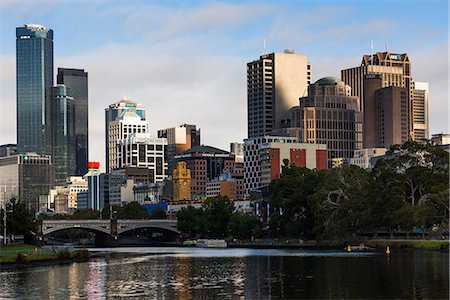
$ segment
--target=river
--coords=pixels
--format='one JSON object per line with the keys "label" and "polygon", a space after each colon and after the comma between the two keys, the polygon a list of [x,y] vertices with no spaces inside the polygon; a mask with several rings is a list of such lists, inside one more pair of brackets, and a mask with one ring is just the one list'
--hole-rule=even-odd
{"label": "river", "polygon": [[305,250],[226,249],[176,248],[120,248],[96,249],[91,251],[105,252],[106,256],[93,258],[90,262],[0,271],[0,298],[39,299],[95,299],[136,297],[133,299],[191,299],[206,298],[225,299],[229,298],[262,299],[315,299],[356,298],[375,299],[410,298],[449,299],[449,253],[434,251],[394,252],[388,257],[384,252],[368,252],[364,253],[337,251]]}

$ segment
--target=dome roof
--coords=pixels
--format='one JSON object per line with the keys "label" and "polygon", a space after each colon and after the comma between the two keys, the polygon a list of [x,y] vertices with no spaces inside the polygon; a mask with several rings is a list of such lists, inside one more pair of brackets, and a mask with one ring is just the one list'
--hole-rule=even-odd
{"label": "dome roof", "polygon": [[343,81],[338,78],[330,76],[331,77],[324,77],[315,82],[315,84],[322,85],[334,85]]}

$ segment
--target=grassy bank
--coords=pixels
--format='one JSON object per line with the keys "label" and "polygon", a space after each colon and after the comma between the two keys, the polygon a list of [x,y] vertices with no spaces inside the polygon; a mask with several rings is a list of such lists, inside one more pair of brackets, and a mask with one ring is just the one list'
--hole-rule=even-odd
{"label": "grassy bank", "polygon": [[371,240],[369,241],[364,241],[365,244],[371,247],[380,248],[384,248],[389,245],[391,248],[404,249],[419,249],[442,250],[449,250],[449,240]]}
{"label": "grassy bank", "polygon": [[54,252],[50,250],[45,248],[41,248],[31,245],[21,245],[17,246],[4,246],[0,247],[0,264],[27,264],[37,262],[42,262],[49,261],[47,262],[64,261],[68,262],[73,261],[85,261],[89,259],[90,255],[89,251],[84,249],[72,251],[66,251]]}
{"label": "grassy bank", "polygon": [[388,246],[393,249],[418,249],[441,250],[449,250],[449,240],[388,240],[380,239],[378,240],[372,240],[350,241],[352,242],[344,241],[322,241],[318,242],[316,246],[320,248],[338,248],[340,249],[348,244],[352,245],[356,245],[363,244],[370,247],[378,249],[384,249]]}

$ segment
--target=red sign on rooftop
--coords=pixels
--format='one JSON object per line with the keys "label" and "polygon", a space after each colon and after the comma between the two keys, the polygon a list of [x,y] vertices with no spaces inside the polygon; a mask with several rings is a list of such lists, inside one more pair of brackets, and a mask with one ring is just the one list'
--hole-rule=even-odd
{"label": "red sign on rooftop", "polygon": [[100,162],[88,162],[88,169],[99,169],[100,165]]}

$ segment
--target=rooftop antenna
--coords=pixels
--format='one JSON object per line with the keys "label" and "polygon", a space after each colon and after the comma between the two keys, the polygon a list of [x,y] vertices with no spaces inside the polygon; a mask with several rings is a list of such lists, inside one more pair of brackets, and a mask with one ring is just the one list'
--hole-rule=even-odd
{"label": "rooftop antenna", "polygon": [[263,44],[263,55],[267,54],[266,47],[266,40],[264,37]]}
{"label": "rooftop antenna", "polygon": [[370,54],[371,58],[370,62],[371,66],[371,71],[373,74],[373,58],[374,60],[373,53],[373,40],[371,40],[371,49]]}

